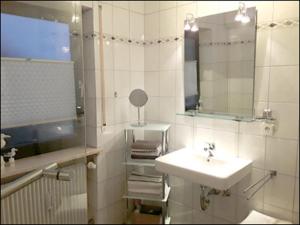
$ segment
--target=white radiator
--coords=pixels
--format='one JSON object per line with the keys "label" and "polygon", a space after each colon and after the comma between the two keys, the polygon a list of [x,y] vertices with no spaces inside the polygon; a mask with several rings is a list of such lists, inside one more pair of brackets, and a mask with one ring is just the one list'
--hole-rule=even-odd
{"label": "white radiator", "polygon": [[67,171],[72,174],[72,181],[59,181],[52,178],[43,177],[9,196],[1,200],[1,224],[87,224],[87,198],[86,175],[86,167],[84,163],[79,163],[63,168],[63,171]]}

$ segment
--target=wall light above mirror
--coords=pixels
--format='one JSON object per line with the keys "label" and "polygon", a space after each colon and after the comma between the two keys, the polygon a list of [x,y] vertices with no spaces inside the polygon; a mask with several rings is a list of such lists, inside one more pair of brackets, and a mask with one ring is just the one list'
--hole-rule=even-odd
{"label": "wall light above mirror", "polygon": [[[254,90],[255,68],[256,28],[256,8],[246,8],[245,3],[239,3],[238,10],[199,18],[194,18],[192,14],[187,14],[187,18],[185,22],[184,43],[184,73],[185,115],[217,117],[225,119],[227,118],[237,120],[251,120],[254,116]],[[193,26],[197,27],[193,30]]]}
{"label": "wall light above mirror", "polygon": [[243,2],[239,2],[239,7],[237,13],[235,17],[235,21],[239,21],[245,24],[250,22],[251,19],[250,18],[247,14],[247,8],[245,3]]}
{"label": "wall light above mirror", "polygon": [[185,31],[197,32],[199,29],[195,19],[194,15],[190,13],[188,13],[187,15],[186,13],[186,18],[184,28]]}

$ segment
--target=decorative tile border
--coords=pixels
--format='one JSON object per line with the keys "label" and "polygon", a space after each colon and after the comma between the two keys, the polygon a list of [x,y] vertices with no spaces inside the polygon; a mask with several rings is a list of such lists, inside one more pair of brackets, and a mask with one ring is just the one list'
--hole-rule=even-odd
{"label": "decorative tile border", "polygon": [[269,22],[262,23],[257,25],[257,29],[260,30],[274,29],[281,28],[285,28],[290,27],[299,26],[299,19],[285,19],[285,20]]}
{"label": "decorative tile border", "polygon": [[109,34],[103,34],[103,40],[106,41],[113,41],[117,43],[125,43],[133,45],[142,46],[146,45],[144,44],[146,43],[142,40],[138,40],[132,39],[126,37],[116,36]]}
{"label": "decorative tile border", "polygon": [[183,40],[183,36],[176,36],[172,37],[167,37],[159,39],[149,40],[147,40],[145,41],[146,45],[149,45],[147,46],[152,45],[162,44],[169,43],[178,42],[182,42]]}
{"label": "decorative tile border", "polygon": [[[103,40],[106,41],[111,41],[119,43],[124,43],[132,45],[143,46],[148,46],[178,42],[182,42],[184,38],[181,36],[165,37],[160,39],[148,40],[143,40],[131,39],[127,37],[117,36],[109,34],[103,34]],[[262,23],[257,25],[257,29],[260,30],[273,29],[290,27],[299,26],[299,19],[285,19],[287,20],[268,22]],[[253,40],[241,40],[243,41],[223,42],[212,42],[200,44],[200,46],[214,46],[229,45],[244,44],[253,43]],[[85,34],[82,36],[86,39],[99,39],[99,33],[95,32],[96,33],[91,33]]]}
{"label": "decorative tile border", "polygon": [[[104,41],[111,41],[115,42],[124,43],[135,45],[144,46],[146,44],[145,41],[141,40],[130,39],[130,38],[118,36],[113,35],[109,34],[103,34],[103,37],[102,37]],[[87,39],[99,39],[100,35],[98,32],[96,32],[94,33],[84,34],[84,38]]]}
{"label": "decorative tile border", "polygon": [[[160,44],[167,43],[178,42],[183,41],[183,37],[182,36],[174,37],[168,37],[160,39],[150,40],[140,40],[132,39],[125,37],[117,36],[109,34],[103,34],[103,40],[106,41],[111,41],[119,43],[125,43],[133,45],[143,46],[147,46]],[[83,35],[85,39],[99,39],[99,33],[88,33],[90,34],[85,34]]]}
{"label": "decorative tile border", "polygon": [[244,44],[254,43],[254,40],[243,40],[241,41],[236,41],[220,42],[214,42],[200,43],[199,45],[200,47],[207,46],[227,46],[231,45]]}

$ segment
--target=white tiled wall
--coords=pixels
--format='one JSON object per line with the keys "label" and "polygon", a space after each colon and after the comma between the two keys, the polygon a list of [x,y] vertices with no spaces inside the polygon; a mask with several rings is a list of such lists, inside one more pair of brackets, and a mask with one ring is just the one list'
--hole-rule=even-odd
{"label": "white tiled wall", "polygon": [[[89,107],[87,110],[87,118],[88,122],[87,143],[93,146],[100,147],[103,151],[95,160],[97,164],[97,170],[94,171],[90,170],[88,174],[89,197],[89,217],[94,219],[96,223],[123,223],[125,214],[125,202],[122,198],[125,181],[123,164],[125,143],[124,134],[124,126],[130,121],[137,119],[137,110],[130,105],[128,98],[131,91],[136,88],[144,89],[144,47],[140,45],[129,44],[125,42],[108,40],[104,40],[103,46],[104,58],[105,96],[101,96],[100,76],[101,72],[99,57],[99,43],[98,39],[84,40],[86,53],[85,57],[87,66],[86,69],[86,86],[87,100]],[[97,24],[99,20],[99,13],[102,21],[103,33],[107,36],[113,36],[127,39],[144,40],[144,2],[140,1],[131,2],[129,1],[94,1],[88,6],[92,5],[92,15],[86,14],[88,21],[94,25],[92,27],[89,23],[89,29],[84,29],[85,33],[94,32],[98,32],[99,28]],[[105,103],[105,113],[107,126],[102,128],[101,113],[101,104],[104,99]]]}
{"label": "white tiled wall", "polygon": [[[269,107],[273,110],[274,116],[277,120],[276,130],[273,136],[269,137],[264,136],[263,127],[260,122],[247,123],[198,118],[186,118],[175,114],[183,110],[183,77],[182,66],[183,62],[182,51],[183,42],[162,43],[158,45],[145,46],[145,89],[149,96],[149,101],[145,109],[145,119],[152,121],[164,121],[172,124],[171,135],[171,144],[173,149],[185,146],[192,146],[197,147],[201,141],[215,141],[218,151],[223,151],[241,157],[254,160],[252,173],[241,182],[232,188],[232,196],[228,198],[219,197],[213,198],[210,207],[207,211],[201,212],[199,205],[199,186],[175,177],[171,179],[173,189],[170,204],[170,211],[173,223],[234,223],[239,222],[246,217],[250,209],[254,208],[275,216],[295,222],[299,221],[299,123],[299,30],[298,26],[286,27],[278,26],[273,28],[261,29],[257,31],[255,94],[255,109],[257,115],[261,115],[263,109]],[[148,0],[145,4],[145,40],[152,40],[174,36],[183,35],[183,24],[185,13],[191,12],[198,16],[203,16],[237,9],[238,1],[213,2],[209,1],[167,1],[161,2]],[[279,1],[274,2],[248,1],[246,6],[256,6],[258,11],[258,23],[277,22],[287,19],[299,19],[299,2]],[[256,195],[251,201],[247,201],[241,190],[264,175],[270,168],[278,171],[278,176],[261,190]]]}
{"label": "white tiled wall", "polygon": [[[279,27],[259,30],[257,34],[255,98],[255,108],[258,116],[266,106],[271,108],[278,122],[275,134],[271,137],[264,137],[262,124],[258,122],[250,123],[198,118],[191,118],[175,115],[183,110],[183,41],[141,46],[109,41],[104,42],[105,97],[107,126],[103,131],[101,127],[101,107],[100,71],[98,54],[97,40],[85,45],[89,51],[96,52],[92,59],[85,62],[86,75],[91,78],[86,81],[88,101],[96,105],[90,107],[97,112],[88,112],[88,119],[91,118],[87,131],[87,142],[104,149],[104,153],[96,158],[98,169],[89,173],[90,193],[90,213],[97,223],[121,223],[123,218],[125,206],[121,198],[124,181],[124,171],[121,164],[124,147],[124,125],[134,119],[135,110],[128,102],[129,92],[134,88],[145,88],[150,98],[145,108],[144,115],[146,120],[168,122],[172,124],[171,133],[171,149],[189,146],[197,147],[201,141],[214,141],[219,151],[254,160],[252,173],[232,189],[232,196],[226,199],[219,197],[213,198],[209,209],[203,213],[199,206],[199,186],[175,177],[171,179],[173,189],[170,204],[170,211],[173,223],[226,223],[239,222],[254,208],[288,220],[299,221],[299,137],[299,62],[299,26],[292,27]],[[150,40],[183,35],[183,21],[186,13],[190,12],[198,16],[203,16],[237,9],[238,1],[213,2],[209,1],[99,1],[102,8],[102,23],[104,33],[139,40]],[[299,19],[299,2],[248,1],[246,5],[258,7],[258,23],[278,21],[290,18]],[[268,169],[276,169],[280,174],[250,201],[245,200],[242,190],[265,174]],[[98,31],[98,2],[84,3],[93,6],[94,31]]]}

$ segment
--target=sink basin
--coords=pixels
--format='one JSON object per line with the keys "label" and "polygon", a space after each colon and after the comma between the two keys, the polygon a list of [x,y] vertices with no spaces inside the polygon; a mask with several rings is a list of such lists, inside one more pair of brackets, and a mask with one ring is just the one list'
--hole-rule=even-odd
{"label": "sink basin", "polygon": [[184,148],[185,149],[178,150],[160,157],[158,157],[155,161],[156,170],[186,179],[199,184],[220,190],[224,190],[228,189],[232,186],[238,182],[244,177],[251,171],[252,161],[239,158],[229,157],[221,157],[219,156],[213,157],[207,162],[207,155],[201,154],[193,150]]}

